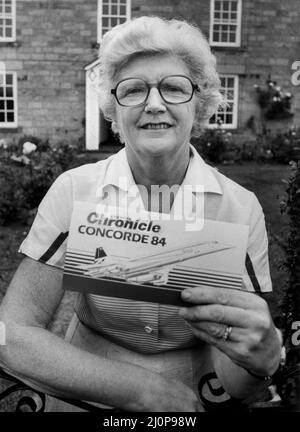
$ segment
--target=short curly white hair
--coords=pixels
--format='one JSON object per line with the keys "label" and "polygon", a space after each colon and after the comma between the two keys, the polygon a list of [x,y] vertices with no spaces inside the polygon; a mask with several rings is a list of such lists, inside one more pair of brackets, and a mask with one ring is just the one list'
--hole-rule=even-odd
{"label": "short curly white hair", "polygon": [[216,60],[210,49],[208,42],[198,27],[185,21],[174,19],[168,20],[157,17],[144,16],[128,21],[113,28],[105,34],[101,43],[99,54],[99,77],[97,85],[99,94],[99,104],[105,118],[112,122],[112,129],[117,133],[116,116],[116,102],[110,90],[116,85],[116,77],[121,68],[131,59],[140,55],[171,54],[183,60],[189,69],[193,82],[198,84],[200,91],[196,92],[196,113],[191,135],[195,137],[200,135],[202,130],[208,123],[211,116],[217,112],[219,106],[224,106],[224,99],[220,92],[220,80],[216,70]]}

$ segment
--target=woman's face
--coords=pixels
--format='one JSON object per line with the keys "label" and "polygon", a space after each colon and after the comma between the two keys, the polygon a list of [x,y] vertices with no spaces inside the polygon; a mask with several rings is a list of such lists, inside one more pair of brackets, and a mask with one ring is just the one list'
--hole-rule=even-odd
{"label": "woman's face", "polygon": [[[162,98],[156,87],[152,87],[146,101],[143,105],[135,107],[123,107],[116,103],[116,122],[122,141],[125,142],[127,152],[131,152],[131,156],[135,155],[140,156],[146,155],[159,156],[183,152],[185,152],[189,144],[190,136],[195,114],[195,96],[187,103],[175,105],[166,103]],[[183,75],[190,78],[190,74],[187,66],[181,59],[170,55],[158,55],[154,56],[142,56],[134,59],[127,63],[119,72],[117,77],[116,84],[123,79],[131,77],[141,78],[150,83],[158,83],[163,78],[170,75]]]}

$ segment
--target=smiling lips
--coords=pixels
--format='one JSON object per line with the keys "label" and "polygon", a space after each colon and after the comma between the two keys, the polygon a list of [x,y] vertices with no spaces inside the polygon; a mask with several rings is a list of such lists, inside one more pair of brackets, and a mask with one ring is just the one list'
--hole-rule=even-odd
{"label": "smiling lips", "polygon": [[163,123],[147,123],[142,126],[141,127],[141,128],[146,129],[154,130],[161,129],[167,129],[173,126],[167,123],[161,122]]}

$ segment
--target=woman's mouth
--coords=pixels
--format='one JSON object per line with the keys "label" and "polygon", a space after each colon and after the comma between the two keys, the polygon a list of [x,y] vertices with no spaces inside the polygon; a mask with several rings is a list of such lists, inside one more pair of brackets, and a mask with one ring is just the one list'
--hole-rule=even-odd
{"label": "woman's mouth", "polygon": [[151,130],[166,129],[167,129],[171,127],[171,125],[167,123],[148,123],[142,126],[143,129]]}

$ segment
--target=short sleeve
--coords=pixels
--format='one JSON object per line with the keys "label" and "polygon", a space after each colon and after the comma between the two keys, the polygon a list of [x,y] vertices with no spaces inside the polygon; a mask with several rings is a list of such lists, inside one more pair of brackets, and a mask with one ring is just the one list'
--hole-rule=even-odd
{"label": "short sleeve", "polygon": [[265,222],[265,219],[263,211],[255,195],[252,193],[252,202],[249,225],[249,235],[243,280],[247,290],[258,292],[267,292],[272,291],[272,285],[269,268],[268,247],[268,240]]}
{"label": "short sleeve", "polygon": [[69,173],[64,173],[56,179],[45,196],[40,205],[33,223],[29,232],[19,248],[19,252],[24,254],[29,257],[41,262],[61,268],[63,268],[68,234],[71,218],[73,202],[72,182]]}

